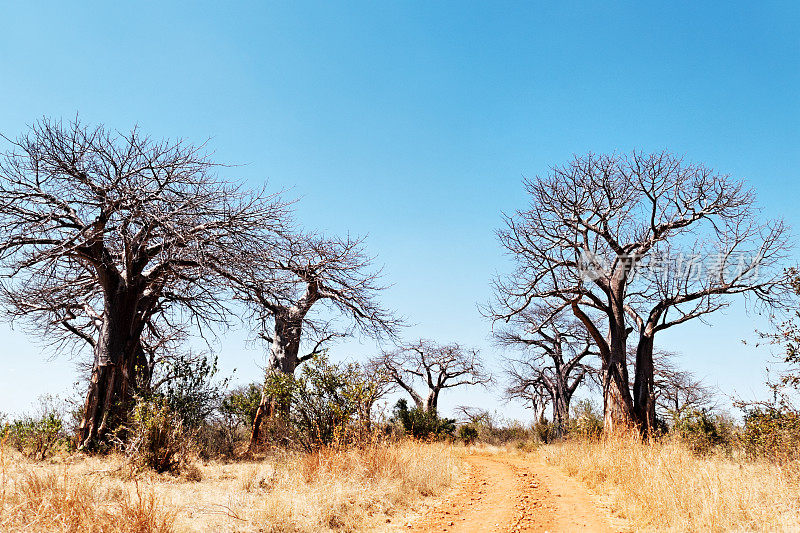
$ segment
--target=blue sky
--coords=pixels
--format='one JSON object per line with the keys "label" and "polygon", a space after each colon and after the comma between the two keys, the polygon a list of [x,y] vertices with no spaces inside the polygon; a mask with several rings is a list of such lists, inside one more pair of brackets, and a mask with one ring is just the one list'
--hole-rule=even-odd
{"label": "blue sky", "polygon": [[[229,176],[286,189],[301,199],[297,213],[305,226],[335,233],[368,234],[369,247],[386,267],[386,303],[415,324],[405,335],[481,346],[490,365],[499,355],[488,340],[489,326],[475,307],[489,298],[489,279],[509,266],[493,236],[503,212],[524,206],[521,179],[568,160],[572,153],[668,149],[750,181],[757,191],[767,216],[783,217],[797,229],[800,219],[794,209],[800,189],[800,3],[678,3],[564,2],[549,4],[493,2],[139,3],[135,5],[8,2],[0,9],[0,132],[14,137],[39,116],[75,117],[125,130],[135,123],[156,137],[183,137],[198,143],[208,138],[218,161],[241,165],[228,170]],[[665,334],[661,346],[681,352],[685,366],[727,391],[759,396],[769,353],[741,345],[763,322],[737,307],[704,323],[688,325]],[[73,360],[47,352],[19,330],[0,324],[0,411],[23,411],[43,392],[67,393],[76,377]],[[217,349],[225,372],[237,367],[238,380],[258,379],[264,350],[247,342],[244,331],[226,331]],[[461,403],[504,409],[509,416],[526,417],[517,406],[505,406],[490,394],[469,391],[442,397],[445,412]],[[376,350],[372,343],[349,342],[335,347],[334,356],[362,358]]]}

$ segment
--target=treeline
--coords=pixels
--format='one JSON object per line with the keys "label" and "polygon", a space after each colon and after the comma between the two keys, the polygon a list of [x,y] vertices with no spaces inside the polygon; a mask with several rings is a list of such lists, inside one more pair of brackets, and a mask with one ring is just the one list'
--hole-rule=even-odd
{"label": "treeline", "polygon": [[[152,139],[136,129],[126,133],[70,122],[39,120],[0,156],[0,297],[6,317],[58,351],[88,349],[93,356],[87,368],[86,392],[75,417],[74,446],[87,452],[117,447],[143,451],[156,442],[176,442],[174,452],[146,462],[171,469],[187,434],[208,454],[230,454],[244,446],[252,453],[265,444],[311,448],[399,431],[421,438],[502,439],[517,432],[466,414],[461,428],[437,413],[441,393],[453,387],[494,385],[499,369],[485,367],[478,350],[456,343],[400,340],[404,321],[379,301],[385,286],[362,238],[326,236],[303,228],[293,215],[293,203],[280,191],[250,188],[221,176],[232,170],[211,159],[204,146]],[[633,154],[586,155],[524,182],[529,206],[507,216],[498,236],[515,267],[492,281],[493,299],[481,307],[499,347],[505,348],[506,397],[525,401],[535,412],[536,426],[521,433],[545,441],[571,434],[592,435],[637,432],[646,439],[670,432],[698,434],[697,427],[710,427],[711,389],[677,366],[675,357],[658,347],[657,333],[706,317],[739,299],[775,314],[795,310],[798,286],[788,227],[779,219],[765,216],[745,182],[668,153]],[[214,336],[239,320],[268,346],[264,378],[233,392],[216,375],[216,355],[186,349],[192,335]],[[333,364],[325,355],[331,341],[359,332],[385,346],[375,357],[358,364]],[[770,404],[745,406],[747,427],[789,424],[796,411],[777,398]],[[572,399],[581,388],[603,395],[602,417],[591,416],[585,403],[576,423]],[[390,417],[376,427],[375,402],[396,390],[407,395]],[[797,333],[790,320],[770,340],[788,344],[787,363],[797,364]],[[40,434],[64,440],[67,425],[50,418]],[[19,443],[32,423],[18,423],[7,428]],[[794,387],[799,381],[790,371],[781,386]],[[33,453],[46,454],[49,437]]]}
{"label": "treeline", "polygon": [[[121,133],[76,122],[66,123],[43,119],[14,141],[0,159],[0,263],[4,309],[9,319],[24,323],[33,335],[60,351],[87,344],[94,355],[76,440],[80,449],[93,450],[106,443],[110,434],[129,420],[137,396],[144,397],[196,371],[197,362],[184,352],[185,341],[194,333],[207,335],[244,313],[248,326],[269,344],[268,374],[292,374],[299,364],[317,354],[327,341],[355,330],[377,338],[394,338],[400,321],[377,301],[383,286],[361,239],[329,237],[300,229],[292,217],[291,205],[278,191],[254,190],[218,176],[229,169],[211,160],[204,148],[182,142],[150,139],[137,129]],[[260,400],[252,438],[257,439],[260,420],[276,404],[266,395]],[[323,306],[338,323],[313,313]],[[300,353],[302,340],[313,346],[308,354]]]}
{"label": "treeline", "polygon": [[[211,159],[204,146],[149,138],[136,128],[126,134],[97,126],[41,119],[9,145],[0,158],[0,297],[6,318],[24,325],[32,336],[60,352],[91,350],[85,398],[76,413],[75,444],[79,450],[92,451],[124,446],[138,448],[146,427],[153,439],[169,440],[168,413],[186,429],[209,428],[210,419],[225,419],[214,427],[248,427],[250,452],[269,440],[328,443],[331,431],[350,425],[330,420],[357,416],[369,427],[374,402],[398,386],[410,394],[418,411],[435,413],[440,393],[449,387],[488,384],[492,378],[482,366],[477,349],[425,340],[401,344],[398,333],[404,322],[378,301],[384,285],[362,238],[328,236],[303,229],[293,216],[292,203],[279,191],[252,189],[220,175],[231,170]],[[264,380],[247,390],[247,409],[234,425],[227,409],[233,404],[244,410],[242,397],[223,397],[224,383],[215,382],[217,356],[185,347],[192,336],[209,337],[224,331],[238,319],[268,346]],[[323,358],[328,345],[335,339],[358,333],[392,346],[363,365],[341,369]],[[70,424],[62,423],[56,431],[10,426],[18,442],[30,442],[23,435],[40,435],[50,442]],[[277,419],[292,436],[263,436],[262,427],[272,433]]]}

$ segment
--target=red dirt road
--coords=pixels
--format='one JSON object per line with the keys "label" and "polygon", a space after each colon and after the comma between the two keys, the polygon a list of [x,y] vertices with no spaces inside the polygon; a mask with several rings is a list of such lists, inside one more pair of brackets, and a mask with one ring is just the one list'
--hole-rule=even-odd
{"label": "red dirt road", "polygon": [[579,482],[571,479],[554,468],[541,462],[503,453],[495,455],[474,454],[466,457],[467,471],[457,486],[442,498],[431,502],[418,518],[405,526],[405,530],[418,533],[435,531],[460,532],[564,532],[585,531],[609,533],[622,530],[617,522]]}

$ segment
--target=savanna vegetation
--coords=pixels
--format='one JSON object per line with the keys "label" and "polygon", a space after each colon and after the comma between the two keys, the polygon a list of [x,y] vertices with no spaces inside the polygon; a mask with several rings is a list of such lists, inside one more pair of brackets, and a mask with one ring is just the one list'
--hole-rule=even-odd
{"label": "savanna vegetation", "polygon": [[[0,160],[0,290],[4,316],[62,355],[67,351],[84,363],[82,398],[44,397],[28,415],[3,416],[0,432],[0,528],[4,531],[302,531],[403,528],[422,499],[443,494],[464,477],[464,456],[487,448],[554,465],[607,497],[615,514],[634,530],[793,530],[800,526],[800,413],[793,398],[800,383],[798,316],[800,289],[788,227],[760,211],[755,193],[742,181],[667,153],[586,154],[524,183],[530,205],[507,217],[498,236],[514,267],[490,282],[494,297],[481,307],[502,359],[452,340],[403,340],[407,322],[380,301],[386,287],[363,238],[329,236],[303,227],[282,191],[254,190],[219,175],[230,170],[211,159],[205,148],[82,124],[44,119],[8,145]],[[658,332],[703,318],[740,300],[775,317],[774,329],[760,335],[785,353],[771,399],[736,403],[733,415],[718,407],[722,394],[681,367],[679,357],[660,346]],[[238,386],[220,373],[212,342],[237,324],[264,347],[265,372]],[[532,424],[509,420],[484,407],[461,406],[451,418],[440,413],[440,398],[453,388],[492,389],[531,408]],[[335,340],[356,334],[376,342],[375,356],[361,361],[333,355]]]}

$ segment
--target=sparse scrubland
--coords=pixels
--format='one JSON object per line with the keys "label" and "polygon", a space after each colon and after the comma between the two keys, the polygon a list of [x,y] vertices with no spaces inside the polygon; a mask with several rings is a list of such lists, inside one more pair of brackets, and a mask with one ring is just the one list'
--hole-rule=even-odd
{"label": "sparse scrubland", "polygon": [[[426,498],[442,496],[465,475],[464,459],[473,455],[514,456],[533,469],[543,461],[583,483],[604,499],[629,530],[688,531],[787,531],[800,529],[800,467],[796,416],[791,411],[752,409],[739,426],[727,418],[697,412],[674,420],[665,434],[646,442],[637,433],[626,437],[602,437],[602,416],[585,401],[575,406],[566,436],[556,439],[547,421],[529,427],[475,410],[471,421],[454,428],[453,421],[403,406],[361,440],[336,440],[309,449],[266,444],[258,454],[246,454],[246,431],[239,435],[234,454],[211,453],[221,448],[212,440],[183,430],[182,439],[194,435],[191,445],[176,446],[171,441],[181,424],[163,415],[150,418],[145,428],[134,426],[128,438],[141,444],[133,449],[163,458],[166,449],[175,452],[168,470],[158,473],[160,463],[129,451],[90,455],[73,451],[67,441],[54,441],[43,459],[38,446],[26,446],[25,437],[38,444],[37,431],[46,432],[50,426],[19,435],[7,426],[0,459],[0,531],[137,531],[141,532],[192,531],[335,531],[390,530],[404,526]],[[424,430],[418,439],[407,425]],[[286,435],[269,430],[265,436]]]}
{"label": "sparse scrubland", "polygon": [[[403,343],[404,320],[380,302],[385,286],[362,237],[328,237],[303,227],[283,195],[221,178],[209,153],[182,141],[158,141],[139,133],[42,118],[0,155],[0,315],[23,324],[48,345],[71,348],[91,361],[84,398],[65,410],[48,399],[32,416],[0,421],[0,531],[114,532],[219,531],[346,531],[395,528],[425,497],[442,495],[452,484],[461,494],[459,510],[482,516],[461,524],[485,530],[486,519],[570,530],[590,524],[619,529],[581,485],[541,462],[552,464],[602,494],[632,530],[800,530],[800,413],[778,389],[800,387],[800,325],[796,324],[800,283],[797,271],[785,268],[792,251],[789,229],[780,221],[761,217],[755,194],[745,182],[669,153],[587,154],[523,182],[530,205],[507,216],[498,237],[516,266],[492,281],[493,299],[481,307],[499,345],[518,351],[506,359],[507,395],[532,407],[537,422],[530,427],[469,407],[461,408],[461,422],[438,413],[439,395],[454,387],[496,385],[499,360],[484,364],[479,349],[427,339]],[[786,348],[787,371],[770,402],[742,405],[742,424],[712,411],[714,391],[675,364],[656,333],[721,310],[743,295],[791,319],[763,337]],[[235,318],[267,347],[265,372],[237,390],[218,371],[216,354],[189,350],[192,338],[224,337]],[[330,341],[355,334],[389,344],[366,361],[335,362],[327,357]],[[566,521],[541,514],[551,509],[572,513],[544,487],[548,482],[576,493],[581,509]],[[391,414],[376,411],[392,391],[411,397],[397,402]],[[602,414],[587,400],[572,402],[587,392],[603,394]],[[684,267],[686,256],[710,258],[702,269]]]}
{"label": "sparse scrubland", "polygon": [[0,488],[0,531],[110,532],[253,531],[280,531],[367,530],[386,526],[393,517],[423,497],[438,494],[457,478],[459,463],[455,450],[444,444],[428,444],[405,441],[338,450],[324,448],[312,453],[279,453],[260,458],[226,462],[219,461],[195,462],[179,476],[132,470],[124,456],[89,457],[81,454],[57,456],[45,462],[36,462],[4,447]]}

